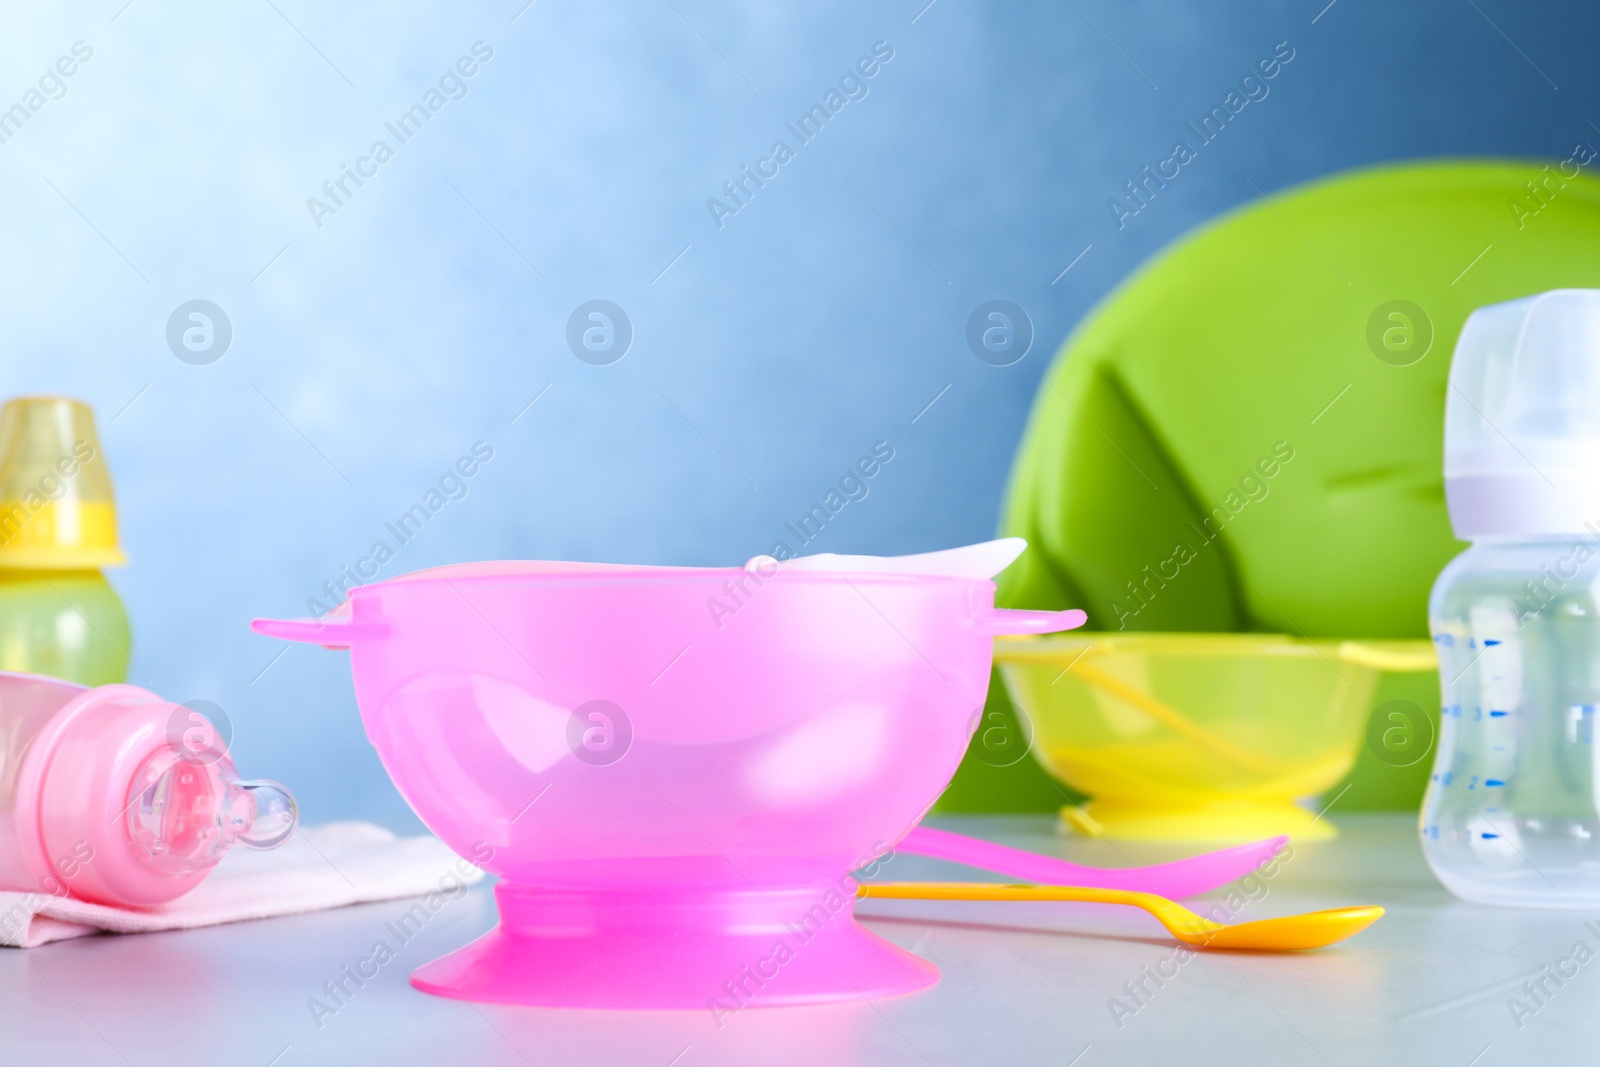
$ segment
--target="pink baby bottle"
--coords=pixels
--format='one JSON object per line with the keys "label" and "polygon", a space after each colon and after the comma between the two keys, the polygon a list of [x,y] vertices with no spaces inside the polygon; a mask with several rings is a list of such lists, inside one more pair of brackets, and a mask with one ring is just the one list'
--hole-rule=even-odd
{"label": "pink baby bottle", "polygon": [[45,676],[0,672],[0,888],[73,897],[118,906],[148,906],[172,900],[196,886],[234,844],[265,850],[285,842],[295,827],[298,812],[293,797],[276,782],[240,780],[212,723],[196,710],[162,700],[147,690],[127,685],[84,686]]}

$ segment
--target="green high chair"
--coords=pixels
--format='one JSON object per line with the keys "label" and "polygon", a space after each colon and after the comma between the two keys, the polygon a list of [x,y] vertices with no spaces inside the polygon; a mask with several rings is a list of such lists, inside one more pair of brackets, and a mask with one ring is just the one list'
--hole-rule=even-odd
{"label": "green high chair", "polygon": [[[1451,534],[1442,491],[1442,423],[1448,366],[1459,330],[1472,309],[1558,287],[1600,287],[1600,182],[1588,176],[1597,151],[1583,142],[1564,161],[1432,161],[1366,169],[1262,196],[1178,241],[1121,284],[1076,328],[1043,378],[1012,473],[999,531],[1026,538],[1031,547],[1000,579],[999,602],[1009,607],[1087,609],[1090,629],[1174,632],[1271,632],[1315,638],[1426,638],[1428,591],[1445,563],[1465,547]],[[1080,797],[1022,754],[1028,741],[997,677],[991,690],[980,735],[939,805],[941,811],[1053,810]],[[1347,782],[1325,795],[1342,810],[1415,808],[1431,771],[1432,753],[1403,767],[1363,746]],[[1437,719],[1437,674],[1386,675],[1372,704],[1406,699]],[[1213,535],[1172,581],[1151,583],[1148,568],[1170,560],[1177,542],[1198,543],[1198,531]],[[978,750],[983,737],[1007,739],[1005,722],[1016,732],[993,753]]]}

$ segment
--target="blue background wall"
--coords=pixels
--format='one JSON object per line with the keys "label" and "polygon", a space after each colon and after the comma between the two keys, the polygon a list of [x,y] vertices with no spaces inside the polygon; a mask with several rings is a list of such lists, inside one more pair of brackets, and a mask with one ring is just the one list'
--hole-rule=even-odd
{"label": "blue background wall", "polygon": [[[1010,457],[1047,356],[1097,299],[1149,254],[1208,217],[1290,184],[1374,161],[1452,154],[1566,157],[1579,139],[1597,140],[1597,14],[1581,5],[1482,0],[1219,3],[732,2],[728,0],[326,5],[297,0],[222,5],[103,1],[0,15],[0,108],[15,102],[78,40],[94,54],[0,149],[0,365],[5,392],[68,392],[95,404],[118,488],[129,566],[112,575],[134,618],[136,680],[175,700],[206,698],[227,709],[241,768],[292,783],[310,821],[355,816],[411,822],[360,733],[344,656],[250,634],[251,615],[294,615],[359,558],[478,440],[495,455],[381,574],[474,558],[539,557],[725,565],[764,551],[875,441],[890,441],[896,457],[809,549],[906,553],[973,541],[991,534]],[[1215,142],[1120,230],[1106,205],[1282,41],[1295,56]],[[969,314],[992,297],[1021,304],[1038,334],[1029,356],[1003,369],[977,360],[963,338]],[[595,297],[625,308],[636,335],[624,359],[606,367],[580,362],[564,341],[569,314]],[[222,306],[235,333],[225,357],[202,367],[177,360],[164,338],[172,310],[197,297]],[[811,143],[798,147],[786,129],[881,40],[894,54]],[[408,144],[384,130],[479,40],[494,53]],[[720,229],[705,202],[783,138],[796,156]],[[382,137],[396,154],[318,228],[305,202]]]}

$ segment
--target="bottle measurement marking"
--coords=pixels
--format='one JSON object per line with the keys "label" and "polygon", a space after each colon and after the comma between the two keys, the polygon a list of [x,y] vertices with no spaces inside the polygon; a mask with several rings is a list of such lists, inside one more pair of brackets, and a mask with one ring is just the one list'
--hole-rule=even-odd
{"label": "bottle measurement marking", "polygon": [[[1498,791],[1483,799],[1502,801],[1507,795],[1507,760],[1513,748],[1505,731],[1516,729],[1512,723],[1490,725],[1493,720],[1508,719],[1523,713],[1516,707],[1495,707],[1490,702],[1497,687],[1502,691],[1506,675],[1499,669],[1503,640],[1491,638],[1476,638],[1464,634],[1464,639],[1439,641],[1440,645],[1471,648],[1483,662],[1475,673],[1479,681],[1473,684],[1489,687],[1478,695],[1480,699],[1489,698],[1482,704],[1459,702],[1442,703],[1441,718],[1458,722],[1470,720],[1489,732],[1482,740],[1506,742],[1488,746],[1492,753],[1486,769],[1501,776],[1495,777],[1468,773],[1473,767],[1482,767],[1478,757],[1467,751],[1458,749],[1455,769],[1431,774],[1432,787],[1461,790],[1463,797],[1480,789]],[[1503,804],[1485,802],[1478,810],[1492,829],[1478,827],[1467,830],[1467,836],[1486,845],[1507,839],[1495,826],[1496,821],[1510,816]],[[1423,828],[1422,837],[1431,842],[1441,841],[1442,836],[1439,825],[1430,823]],[[1490,649],[1496,649],[1494,659],[1487,658]],[[1470,717],[1464,714],[1469,707],[1473,711]]]}

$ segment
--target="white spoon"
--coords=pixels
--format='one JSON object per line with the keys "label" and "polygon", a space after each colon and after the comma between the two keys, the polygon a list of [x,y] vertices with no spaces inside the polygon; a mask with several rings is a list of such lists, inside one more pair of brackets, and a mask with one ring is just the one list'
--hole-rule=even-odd
{"label": "white spoon", "polygon": [[[1028,545],[1021,537],[1009,537],[976,544],[926,553],[896,556],[850,555],[824,553],[794,558],[781,563],[782,568],[808,571],[838,571],[932,575],[967,578],[993,578],[1017,559]],[[768,560],[772,557],[758,557],[745,566]]]}

